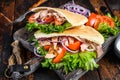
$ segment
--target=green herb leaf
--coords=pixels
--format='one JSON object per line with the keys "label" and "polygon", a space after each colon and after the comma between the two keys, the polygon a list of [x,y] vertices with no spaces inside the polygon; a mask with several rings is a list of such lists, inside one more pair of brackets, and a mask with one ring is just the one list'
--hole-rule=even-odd
{"label": "green herb leaf", "polygon": [[109,13],[105,14],[109,17],[110,17],[114,20],[115,24],[116,27],[120,27],[120,21],[117,16],[113,16]]}
{"label": "green herb leaf", "polygon": [[95,61],[94,59],[96,58],[96,52],[85,52],[74,54],[69,53],[67,52],[65,56],[63,58],[61,62],[56,64],[52,63],[51,58],[50,60],[48,59],[44,60],[46,61],[41,62],[42,66],[42,67],[46,67],[50,69],[54,69],[57,70],[63,68],[64,71],[67,75],[67,73],[80,68],[86,70],[86,71],[90,70],[94,70],[93,69],[98,67],[98,65]]}
{"label": "green herb leaf", "polygon": [[55,25],[54,23],[46,24],[30,23],[27,23],[26,25],[26,29],[29,31],[35,30],[35,29],[39,30],[44,33],[48,33],[46,34],[56,32],[62,32],[66,29],[70,27],[72,25],[68,22],[66,22],[62,25]]}
{"label": "green herb leaf", "polygon": [[119,29],[116,27],[112,28],[106,23],[100,23],[98,27],[98,31],[104,36],[105,40],[110,36],[115,36],[119,33]]}

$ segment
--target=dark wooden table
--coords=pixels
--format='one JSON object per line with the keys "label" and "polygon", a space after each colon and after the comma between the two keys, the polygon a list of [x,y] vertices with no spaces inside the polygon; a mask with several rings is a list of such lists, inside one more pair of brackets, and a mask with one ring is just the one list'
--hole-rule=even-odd
{"label": "dark wooden table", "polygon": [[[17,18],[28,10],[34,7],[41,6],[59,7],[60,5],[64,4],[70,0],[48,0],[47,2],[43,3],[46,0],[2,0],[2,1],[0,0],[0,80],[8,80],[8,79],[4,77],[4,73],[3,73],[5,69],[7,64],[8,64],[8,59],[12,52],[12,48],[10,45],[13,41],[13,34],[14,32],[22,27],[24,27],[24,22],[15,24],[10,26],[5,25],[8,23],[9,23]],[[78,80],[120,80],[120,59],[118,59],[114,53],[113,48],[113,46],[114,42],[113,42],[110,47],[108,52],[106,54],[98,63],[100,65],[99,68],[92,71],[87,72],[84,76],[83,76]],[[95,11],[99,14],[104,14],[100,11],[100,7],[103,6],[107,8],[115,15],[120,19],[120,1],[118,0],[75,0],[75,3],[85,6],[91,10],[91,11]],[[27,61],[33,56],[31,52],[27,50],[22,47],[22,58],[23,62],[25,62]],[[26,77],[22,78],[22,80],[35,80],[35,75],[39,73],[40,69],[34,73]],[[57,80],[58,78],[57,74],[54,80]],[[44,71],[43,74],[44,76]],[[48,73],[47,75],[49,75]]]}

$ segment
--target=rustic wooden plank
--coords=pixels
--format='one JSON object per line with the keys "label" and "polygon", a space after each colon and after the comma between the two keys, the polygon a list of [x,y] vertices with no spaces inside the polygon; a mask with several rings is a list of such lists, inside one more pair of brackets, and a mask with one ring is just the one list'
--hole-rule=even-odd
{"label": "rustic wooden plank", "polygon": [[71,0],[63,0],[65,1],[57,0],[48,0],[47,2],[39,6],[43,6],[54,7],[58,7],[62,5],[63,4],[67,3],[67,2]]}
{"label": "rustic wooden plank", "polygon": [[[14,4],[11,0],[11,3],[10,1],[8,2],[4,3],[6,2],[0,2],[1,5],[0,10],[1,10],[0,15],[0,26],[1,24],[0,29],[0,45],[1,43],[0,48],[1,57],[4,57],[4,61],[5,59],[6,61],[9,56],[10,52],[10,44],[12,39],[11,35],[12,37],[12,32],[13,26],[7,26],[6,24],[11,22],[11,21],[14,17],[13,18],[14,9],[9,9],[12,8],[13,8]],[[6,58],[5,56],[6,54]],[[9,13],[11,14],[8,14]]]}
{"label": "rustic wooden plank", "polygon": [[111,13],[112,11],[114,15],[116,15],[120,20],[120,0],[105,0],[105,1],[107,5],[111,11]]}
{"label": "rustic wooden plank", "polygon": [[105,0],[90,0],[90,1],[92,5],[95,9],[98,14],[100,14],[104,15],[102,11],[100,10],[101,6],[103,6],[107,8],[107,6],[104,1]]}
{"label": "rustic wooden plank", "polygon": [[1,1],[0,2],[0,12],[2,13],[11,20],[14,20],[14,4],[15,6],[14,0],[3,0]]}
{"label": "rustic wooden plank", "polygon": [[46,1],[47,0],[26,0],[28,1],[24,0],[16,0],[15,3],[15,9],[14,7],[15,11],[15,20],[17,18],[31,8],[36,7],[40,5]]}
{"label": "rustic wooden plank", "polygon": [[2,30],[0,28],[0,55],[2,51]]}
{"label": "rustic wooden plank", "polygon": [[115,15],[119,18],[120,21],[120,10],[114,10],[113,13]]}
{"label": "rustic wooden plank", "polygon": [[32,5],[33,6],[28,9],[31,10],[31,9],[39,6],[48,0],[39,0],[38,2]]}
{"label": "rustic wooden plank", "polygon": [[1,4],[0,9],[0,15],[1,19],[0,22],[2,31],[5,31],[9,33],[7,34],[12,34],[12,32],[13,26],[8,26],[4,24],[10,23],[13,19],[14,21],[14,0],[8,1],[5,2],[4,0],[2,1],[0,1],[0,6]]}
{"label": "rustic wooden plank", "polygon": [[0,13],[0,22],[1,26],[0,29],[4,32],[8,32],[9,35],[12,35],[12,31],[13,27],[12,25],[8,26],[7,27],[7,23],[10,23],[12,21],[7,17],[5,17],[7,16],[2,13]]}
{"label": "rustic wooden plank", "polygon": [[100,77],[98,72],[96,68],[95,70],[91,71],[89,71],[78,80],[100,80]]}
{"label": "rustic wooden plank", "polygon": [[[104,79],[108,80],[106,79],[113,80],[119,80],[120,78],[120,64],[119,60],[115,54],[112,50],[113,50],[113,47],[112,47],[106,56],[103,56],[105,57],[101,60],[100,60],[99,64],[100,62],[100,68],[98,69],[99,71],[99,75],[100,73],[101,80],[106,80]],[[113,46],[113,45],[112,44],[112,46]]]}
{"label": "rustic wooden plank", "polygon": [[10,37],[12,33],[12,26],[9,26],[9,27],[4,24],[11,22],[3,13],[0,13],[0,25],[1,23],[0,30],[0,53],[2,53],[3,43],[2,44],[3,40],[3,36],[4,38],[3,33],[6,32]]}
{"label": "rustic wooden plank", "polygon": [[7,65],[7,61],[9,56],[10,56],[11,52],[11,47],[10,46],[12,39],[12,35],[11,37],[12,33],[12,26],[6,26],[5,23],[9,23],[10,22],[6,16],[1,13],[0,14],[0,26],[1,24],[0,29],[0,67],[1,65],[0,72],[0,76],[3,76],[5,74],[3,73]]}

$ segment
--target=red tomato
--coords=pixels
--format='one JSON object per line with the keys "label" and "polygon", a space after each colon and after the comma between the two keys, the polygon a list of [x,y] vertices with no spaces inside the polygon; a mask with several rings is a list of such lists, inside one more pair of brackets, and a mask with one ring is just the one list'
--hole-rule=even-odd
{"label": "red tomato", "polygon": [[75,41],[75,43],[71,44],[69,44],[68,48],[72,50],[78,50],[80,48],[81,42],[79,41]]}
{"label": "red tomato", "polygon": [[32,23],[35,21],[34,17],[34,13],[33,15],[31,15],[28,19],[29,22]]}
{"label": "red tomato", "polygon": [[45,51],[46,50],[49,50],[50,46],[51,45],[48,45],[44,46]]}
{"label": "red tomato", "polygon": [[113,28],[115,25],[114,20],[111,18],[107,16],[103,16],[95,14],[96,13],[91,13],[91,14],[88,19],[88,23],[87,21],[86,25],[89,26],[93,27],[97,30],[100,23],[104,23],[103,22],[108,24],[109,25]]}
{"label": "red tomato", "polygon": [[102,16],[105,23],[108,23],[112,29],[115,25],[114,20],[111,18],[107,16]]}
{"label": "red tomato", "polygon": [[96,20],[94,24],[94,27],[97,31],[98,28],[98,26],[102,21],[103,23],[103,19],[101,15],[97,15]]}
{"label": "red tomato", "polygon": [[44,21],[48,23],[52,22],[54,19],[54,17],[53,16],[49,16],[45,18]]}
{"label": "red tomato", "polygon": [[66,49],[64,48],[63,47],[61,53],[56,56],[53,60],[53,63],[59,63],[64,56],[65,54]]}
{"label": "red tomato", "polygon": [[88,22],[85,24],[88,26],[94,27],[93,26],[96,20],[97,15],[95,13],[91,13],[91,14],[88,19]]}

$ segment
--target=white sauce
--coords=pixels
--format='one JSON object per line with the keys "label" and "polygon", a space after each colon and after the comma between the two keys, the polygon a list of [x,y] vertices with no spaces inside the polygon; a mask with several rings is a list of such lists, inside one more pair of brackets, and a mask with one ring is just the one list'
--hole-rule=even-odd
{"label": "white sauce", "polygon": [[120,39],[119,39],[116,45],[118,50],[120,51]]}

